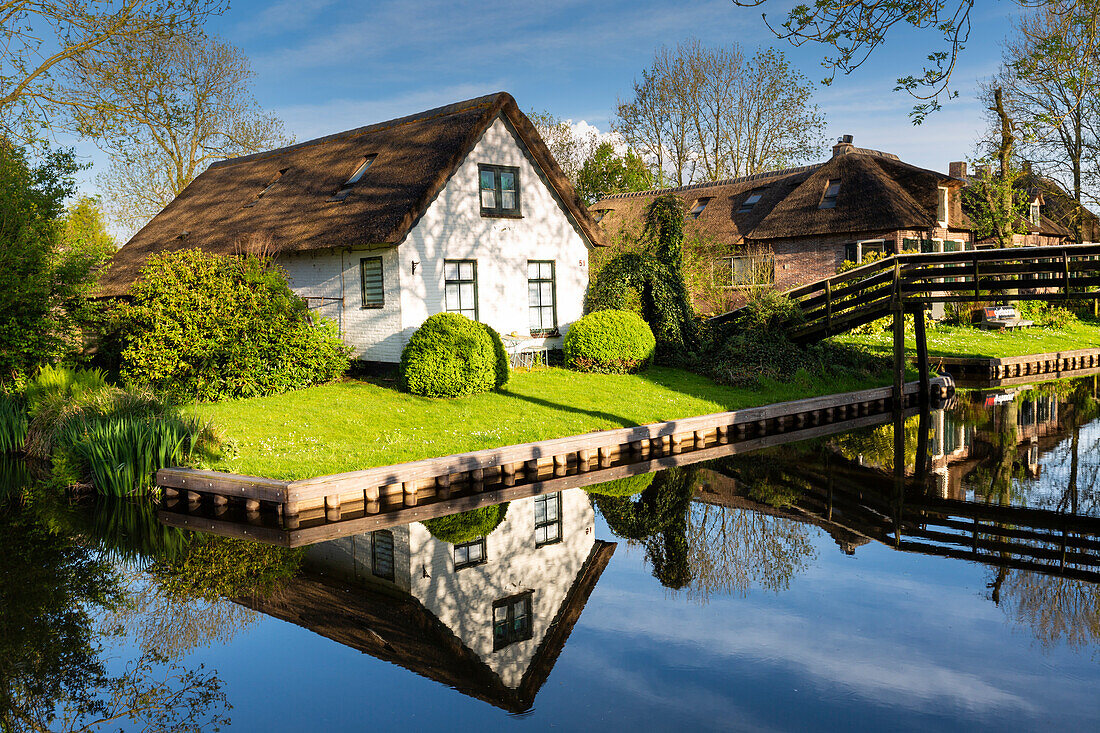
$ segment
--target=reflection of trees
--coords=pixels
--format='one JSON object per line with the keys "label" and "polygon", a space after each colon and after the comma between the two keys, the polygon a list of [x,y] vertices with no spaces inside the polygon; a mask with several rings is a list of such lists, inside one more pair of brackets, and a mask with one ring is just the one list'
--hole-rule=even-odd
{"label": "reflection of trees", "polygon": [[105,647],[115,635],[113,626],[97,621],[97,615],[120,611],[127,601],[125,587],[113,565],[80,536],[47,529],[30,508],[10,500],[0,504],[0,557],[4,558],[0,579],[0,729],[7,731],[82,731],[129,726],[147,730],[194,730],[228,721],[221,714],[226,702],[218,677],[201,669],[194,671],[169,662],[157,651],[146,650],[119,674],[108,674],[103,659]]}
{"label": "reflection of trees", "polygon": [[788,589],[792,576],[804,569],[816,555],[804,524],[787,518],[771,516],[754,511],[698,503],[691,511],[687,535],[690,562],[695,578],[690,588],[692,594],[704,600],[712,594],[744,594],[755,585],[777,592]]}
{"label": "reflection of trees", "polygon": [[694,491],[697,472],[696,467],[674,467],[656,474],[651,484],[636,496],[613,496],[597,494],[592,495],[593,502],[604,517],[613,533],[622,538],[643,543],[655,576],[666,588],[681,589],[691,582],[693,575],[688,555],[687,528],[687,517]]}
{"label": "reflection of trees", "polygon": [[[837,451],[846,458],[852,461],[879,467],[889,472],[894,469],[894,425],[889,423],[877,427],[854,431],[837,437],[832,441]],[[919,439],[919,416],[913,416],[905,420],[905,467],[915,466]]]}
{"label": "reflection of trees", "polygon": [[1052,646],[1062,641],[1071,647],[1082,647],[1100,642],[1100,586],[1089,582],[1022,570],[1009,570],[1000,587],[1000,605],[1016,623],[1029,627],[1043,646]]}

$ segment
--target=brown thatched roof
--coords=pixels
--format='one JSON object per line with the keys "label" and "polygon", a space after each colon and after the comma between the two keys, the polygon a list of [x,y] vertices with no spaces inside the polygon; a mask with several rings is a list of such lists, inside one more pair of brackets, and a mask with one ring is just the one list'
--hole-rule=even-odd
{"label": "brown thatched roof", "polygon": [[[135,278],[148,256],[161,251],[198,247],[210,252],[230,254],[257,246],[274,255],[347,246],[351,243],[399,245],[498,115],[511,126],[568,212],[579,231],[591,244],[604,245],[603,235],[535,129],[510,95],[502,92],[270,151],[218,162],[209,167],[116,253],[102,280],[100,289],[104,295],[121,295]],[[341,202],[330,200],[367,156],[376,156],[366,175]],[[277,183],[258,198],[259,193],[277,179]]]}
{"label": "brown thatched roof", "polygon": [[1041,197],[1041,224],[1037,227],[1030,222],[1026,222],[1029,232],[1071,238],[1075,236],[1072,230],[1075,214],[1080,217],[1083,241],[1095,241],[1100,238],[1100,218],[1083,206],[1079,206],[1073,197],[1052,179],[1033,172],[1027,172],[1017,180],[1015,187],[1024,191],[1029,201],[1033,201],[1037,197]]}
{"label": "brown thatched roof", "polygon": [[[946,175],[907,164],[890,154],[840,144],[831,160],[819,164],[713,183],[605,197],[589,209],[607,212],[600,224],[613,231],[616,226],[628,227],[640,221],[646,205],[655,197],[671,192],[681,196],[689,209],[701,198],[713,199],[694,222],[701,231],[734,245],[744,240],[759,241],[782,238],[911,229],[926,229],[936,226],[939,185],[958,190],[963,183]],[[819,207],[829,180],[841,180],[841,188],[834,208]],[[748,213],[740,213],[739,208],[754,191],[763,195]],[[952,222],[965,222],[957,203],[953,204]]]}

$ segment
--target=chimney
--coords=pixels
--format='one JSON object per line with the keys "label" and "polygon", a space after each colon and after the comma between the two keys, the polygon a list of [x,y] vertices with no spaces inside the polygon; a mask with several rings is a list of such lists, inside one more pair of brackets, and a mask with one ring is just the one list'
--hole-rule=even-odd
{"label": "chimney", "polygon": [[843,135],[838,140],[837,144],[833,146],[832,151],[833,157],[848,154],[854,149],[852,135]]}
{"label": "chimney", "polygon": [[948,172],[950,177],[958,179],[967,179],[967,164],[965,161],[949,162],[949,170]]}

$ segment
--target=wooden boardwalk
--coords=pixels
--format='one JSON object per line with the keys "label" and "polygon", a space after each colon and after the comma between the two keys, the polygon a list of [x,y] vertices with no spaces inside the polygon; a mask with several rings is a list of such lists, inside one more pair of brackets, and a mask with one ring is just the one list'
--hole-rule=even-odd
{"label": "wooden boardwalk", "polygon": [[[158,471],[158,484],[166,490],[161,520],[172,525],[289,546],[297,546],[450,514],[548,492],[554,492],[794,441],[814,438],[889,421],[897,410],[915,410],[919,401],[919,384],[911,383],[905,386],[902,404],[895,404],[890,386],[607,431],[429,459],[297,481],[283,481],[177,467]],[[933,394],[948,398],[955,390],[950,378],[937,378],[932,385]]]}
{"label": "wooden boardwalk", "polygon": [[936,357],[931,360],[939,371],[945,371],[961,386],[993,387],[1022,385],[1040,381],[1091,376],[1100,373],[1100,347],[1077,350],[999,358],[961,357]]}

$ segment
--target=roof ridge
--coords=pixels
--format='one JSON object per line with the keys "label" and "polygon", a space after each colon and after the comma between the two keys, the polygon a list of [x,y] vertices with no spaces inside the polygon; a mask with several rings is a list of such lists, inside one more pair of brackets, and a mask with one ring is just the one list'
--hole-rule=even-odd
{"label": "roof ridge", "polygon": [[335,133],[282,147],[217,161],[211,164],[209,168],[223,167],[239,163],[259,160],[268,156],[325,143],[338,139],[357,137],[407,124],[443,117],[463,112],[489,108],[503,96],[508,96],[508,92],[497,92],[478,97],[367,125]]}
{"label": "roof ridge", "polygon": [[612,194],[605,196],[602,200],[636,197],[649,195],[657,193],[675,193],[704,188],[717,187],[755,180],[778,177],[816,169],[821,167],[825,163],[816,163],[802,166],[763,172],[718,181],[690,184],[678,187]]}

